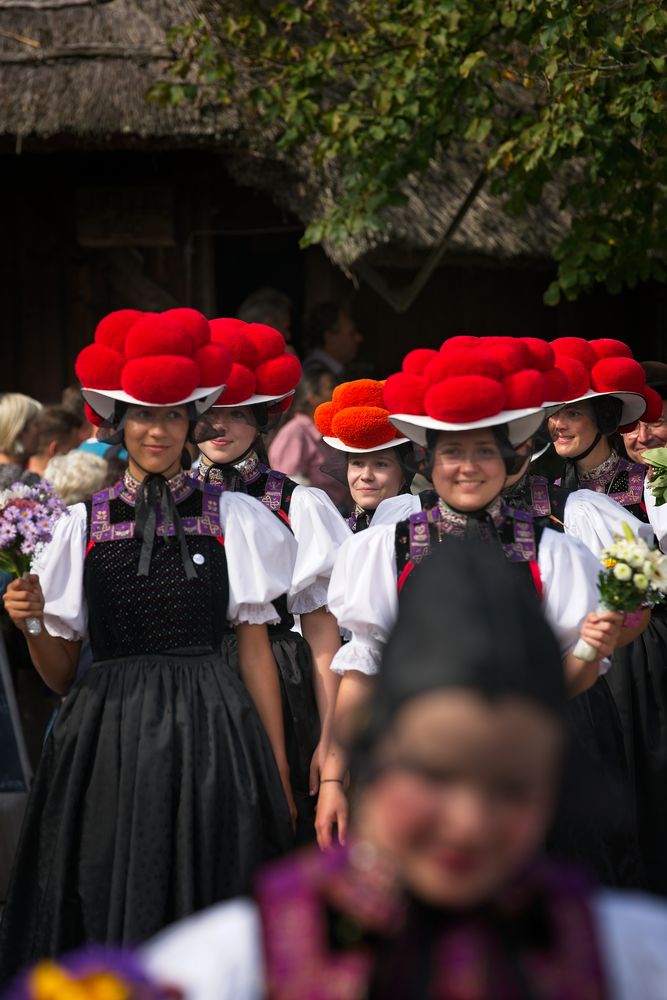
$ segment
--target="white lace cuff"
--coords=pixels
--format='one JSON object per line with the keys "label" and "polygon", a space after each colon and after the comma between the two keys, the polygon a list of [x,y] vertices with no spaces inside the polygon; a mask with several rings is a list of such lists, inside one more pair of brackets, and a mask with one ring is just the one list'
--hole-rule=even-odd
{"label": "white lace cuff", "polygon": [[241,624],[261,624],[272,625],[279,624],[280,618],[271,602],[264,604],[242,604],[238,606],[236,613],[231,619],[230,624],[233,626]]}
{"label": "white lace cuff", "polygon": [[372,677],[378,673],[380,660],[380,650],[370,646],[357,640],[353,640],[339,649],[332,660],[330,669],[334,672],[341,675],[350,670],[355,670]]}
{"label": "white lace cuff", "polygon": [[43,619],[46,630],[51,636],[65,639],[71,641],[80,641],[85,637],[73,629],[57,616],[45,614]]}
{"label": "white lace cuff", "polygon": [[295,615],[307,614],[320,608],[327,608],[327,602],[328,586],[318,581],[305,588],[298,593],[290,597],[288,601],[288,608],[291,613]]}

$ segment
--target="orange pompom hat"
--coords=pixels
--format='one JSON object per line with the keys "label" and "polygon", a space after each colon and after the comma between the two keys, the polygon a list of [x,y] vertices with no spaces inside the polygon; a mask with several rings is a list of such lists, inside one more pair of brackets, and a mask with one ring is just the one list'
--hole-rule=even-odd
{"label": "orange pompom hat", "polygon": [[281,333],[273,328],[260,323],[246,323],[240,320],[227,318],[211,320],[212,339],[217,343],[224,345],[231,353],[234,363],[224,392],[214,405],[218,408],[243,405],[275,404],[293,395],[302,373],[302,367],[297,357],[286,351],[286,342]]}
{"label": "orange pompom hat", "polygon": [[75,370],[82,384],[82,393],[89,408],[103,420],[111,418],[117,401],[146,406],[178,405],[193,402],[198,413],[204,413],[220,394],[232,367],[232,357],[224,345],[211,343],[207,319],[193,310],[174,309],[161,314],[122,310],[105,317],[96,328],[95,342],[82,350],[76,360]]}
{"label": "orange pompom hat", "polygon": [[395,428],[389,421],[389,413],[383,397],[384,382],[368,379],[361,379],[338,385],[332,394],[332,400],[317,407],[314,416],[315,423],[325,442],[337,450],[350,453],[364,453],[376,451],[408,443],[408,438],[399,436]]}

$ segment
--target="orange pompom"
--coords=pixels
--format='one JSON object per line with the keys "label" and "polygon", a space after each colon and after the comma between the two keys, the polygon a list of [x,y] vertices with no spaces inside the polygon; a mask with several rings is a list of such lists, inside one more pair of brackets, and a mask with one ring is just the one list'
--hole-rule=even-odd
{"label": "orange pompom", "polygon": [[384,404],[391,413],[416,414],[420,415],[424,413],[424,397],[429,385],[423,377],[403,372],[390,375],[384,383],[383,392]]}
{"label": "orange pompom", "polygon": [[555,363],[555,353],[551,345],[545,341],[538,338],[530,337],[522,337],[521,341],[527,349],[530,355],[530,367],[538,371],[544,372],[552,368]]}
{"label": "orange pompom", "polygon": [[315,409],[314,416],[314,422],[318,430],[322,436],[333,436],[332,425],[333,417],[335,413],[335,409],[332,400],[321,404]]}
{"label": "orange pompom", "polygon": [[203,314],[194,309],[186,307],[180,307],[167,310],[161,314],[162,318],[178,323],[191,337],[195,351],[211,341],[209,322]]}
{"label": "orange pompom", "polygon": [[558,364],[561,356],[566,356],[577,361],[590,371],[597,362],[598,358],[593,348],[588,341],[583,338],[575,337],[561,337],[551,342],[551,346],[556,355]]}
{"label": "orange pompom", "polygon": [[295,389],[301,377],[302,371],[301,364],[296,356],[285,352],[280,356],[269,359],[258,366],[255,370],[256,387],[255,391],[259,394],[273,396],[283,395]]}
{"label": "orange pompom", "polygon": [[125,355],[130,359],[160,355],[178,355],[191,358],[193,351],[193,341],[191,335],[176,320],[153,314],[148,315],[137,321],[129,331],[125,341]]}
{"label": "orange pompom", "polygon": [[124,352],[125,339],[129,330],[144,316],[149,314],[133,309],[125,309],[112,312],[103,318],[97,326],[94,336],[95,342],[122,353]]}
{"label": "orange pompom", "polygon": [[439,352],[432,349],[424,348],[419,348],[411,351],[403,358],[402,367],[403,372],[415,375],[422,375],[427,365],[432,359],[439,356]]}
{"label": "orange pompom", "polygon": [[195,351],[194,359],[200,370],[200,386],[215,386],[224,384],[229,376],[232,365],[231,355],[224,345],[216,343],[206,343]]}
{"label": "orange pompom", "polygon": [[374,406],[351,406],[336,412],[333,417],[332,424],[333,435],[339,439],[345,446],[363,449],[370,449],[389,442],[398,435],[396,430],[390,423],[388,419],[389,414],[386,409]]}
{"label": "orange pompom", "polygon": [[473,375],[465,375],[448,379],[428,389],[424,401],[426,413],[435,419],[453,423],[468,423],[492,416],[504,410],[505,394],[502,385],[498,382],[483,376]]}
{"label": "orange pompom", "polygon": [[591,373],[591,385],[594,390],[600,392],[619,390],[642,393],[646,387],[645,373],[639,362],[627,357],[607,357],[597,362]]}
{"label": "orange pompom", "polygon": [[336,412],[349,407],[367,406],[384,408],[385,404],[383,392],[384,382],[370,379],[359,379],[339,384],[333,391],[332,399]]}
{"label": "orange pompom", "polygon": [[130,360],[126,363],[122,373],[121,382],[122,389],[129,395],[140,401],[157,405],[172,405],[190,396],[199,383],[200,374],[197,364],[190,358],[174,355],[151,355]]}
{"label": "orange pompom", "polygon": [[100,343],[93,343],[84,348],[79,354],[75,363],[75,372],[83,387],[102,390],[118,390],[121,385],[121,376],[125,360],[122,354]]}
{"label": "orange pompom", "polygon": [[257,352],[257,365],[283,354],[286,346],[284,337],[281,333],[268,325],[257,323],[249,323],[244,327],[244,332],[254,345]]}

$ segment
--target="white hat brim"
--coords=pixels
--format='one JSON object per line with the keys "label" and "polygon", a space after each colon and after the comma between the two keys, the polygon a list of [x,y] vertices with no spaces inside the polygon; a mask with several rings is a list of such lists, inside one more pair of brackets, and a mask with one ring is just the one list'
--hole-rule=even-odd
{"label": "white hat brim", "polygon": [[641,418],[647,407],[646,401],[641,394],[627,391],[610,391],[600,392],[589,390],[585,394],[570,400],[555,402],[545,402],[542,406],[548,416],[565,407],[577,402],[607,396],[613,396],[622,401],[622,408],[619,426],[633,423]]}
{"label": "white hat brim", "polygon": [[213,408],[217,409],[256,405],[257,404],[279,402],[294,395],[294,389],[286,393],[275,396],[254,394],[246,399],[231,403],[215,403]]}
{"label": "white hat brim", "polygon": [[503,411],[495,415],[470,422],[454,423],[440,420],[424,415],[400,414],[391,414],[389,419],[401,433],[423,447],[427,446],[427,430],[452,431],[464,431],[506,425],[510,442],[514,445],[521,444],[533,435],[539,428],[544,418],[544,411],[540,408]]}
{"label": "white hat brim", "polygon": [[400,445],[410,443],[407,437],[394,438],[387,442],[373,447],[357,448],[345,445],[340,439],[335,437],[323,436],[322,440],[331,447],[339,451],[351,454],[368,454],[390,449]]}
{"label": "white hat brim", "polygon": [[202,414],[208,410],[224,389],[224,385],[215,387],[200,387],[184,398],[166,403],[154,403],[138,399],[121,390],[102,390],[86,388],[81,389],[83,398],[97,414],[104,419],[110,419],[113,415],[116,401],[126,402],[130,405],[150,407],[151,408],[180,406],[194,401],[198,414]]}

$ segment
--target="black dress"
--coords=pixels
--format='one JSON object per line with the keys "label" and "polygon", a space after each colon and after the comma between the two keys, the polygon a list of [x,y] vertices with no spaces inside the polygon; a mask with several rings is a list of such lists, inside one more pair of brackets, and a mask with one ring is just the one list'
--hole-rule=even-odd
{"label": "black dress", "polygon": [[[314,690],[312,654],[308,644],[300,633],[293,631],[294,617],[288,610],[286,594],[272,602],[281,622],[268,627],[270,641],[280,680],[286,753],[290,770],[290,781],[297,812],[296,842],[300,844],[312,841],[315,835],[314,825],[316,797],[310,795],[309,780],[311,760],[320,738],[320,719]],[[290,511],[293,494],[297,484],[283,473],[269,469],[253,451],[230,466],[199,464],[200,481],[211,482],[220,488],[243,492],[257,499],[281,521],[286,531],[290,531]],[[238,651],[234,631],[227,630],[224,637],[227,659],[238,671]]]}
{"label": "black dress", "polygon": [[257,865],[289,848],[292,840],[287,806],[270,744],[244,685],[219,653],[228,602],[228,572],[220,522],[220,494],[181,476],[170,483],[197,576],[186,580],[180,547],[161,534],[160,516],[148,576],[137,575],[141,542],[135,537],[132,488],[121,483],[95,496],[87,515],[89,540],[83,578],[94,663],[69,693],[45,746],[28,805],[2,926],[0,945],[0,970],[3,981],[25,964],[87,942],[137,943],[191,912],[246,891]]}
{"label": "black dress", "polygon": [[[652,892],[667,896],[667,609],[659,607],[652,611],[649,626],[630,644],[617,650],[614,655],[612,668],[607,677],[620,716],[630,773],[634,784],[640,845],[647,877],[647,886]],[[580,483],[582,487],[606,492],[643,522],[648,523],[643,491],[646,467],[620,458],[616,466],[594,480]]]}

